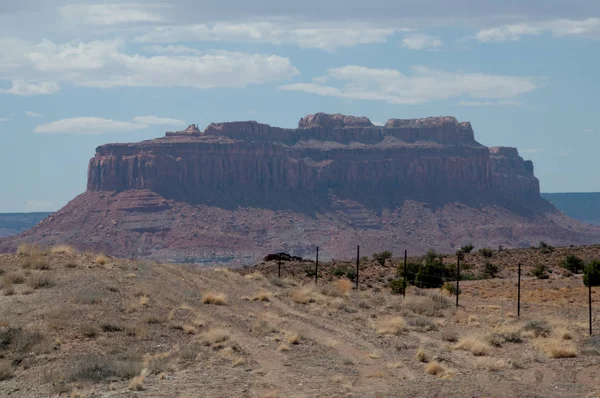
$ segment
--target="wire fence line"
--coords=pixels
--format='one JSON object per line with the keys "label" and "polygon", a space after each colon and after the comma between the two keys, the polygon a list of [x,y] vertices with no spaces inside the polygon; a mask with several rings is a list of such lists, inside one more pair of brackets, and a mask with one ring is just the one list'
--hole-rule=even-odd
{"label": "wire fence line", "polygon": [[[594,315],[592,308],[592,290],[584,289],[578,297],[582,298],[581,303],[575,303],[571,301],[564,301],[545,304],[540,301],[548,300],[544,295],[544,288],[529,290],[523,285],[536,280],[528,277],[523,278],[520,264],[516,275],[501,280],[514,287],[507,296],[494,297],[493,300],[496,304],[486,304],[487,298],[477,297],[475,309],[481,308],[487,310],[500,310],[501,316],[534,319],[542,314],[564,318],[568,314],[570,319],[575,319],[580,323],[588,322],[590,335],[600,327],[598,317]],[[442,259],[438,266],[441,266],[441,272],[436,274],[427,274],[419,271],[410,278],[407,274],[407,251],[404,252],[404,262],[395,267],[398,271],[403,270],[403,274],[397,273],[395,280],[401,284],[399,293],[405,296],[410,285],[420,288],[443,288],[456,297],[456,307],[460,306],[460,297],[462,293],[460,283],[472,284],[472,279],[464,280],[460,267],[460,256],[457,257],[456,268],[444,264]],[[355,269],[353,261],[344,262],[347,270],[353,270],[348,278],[354,282],[355,290],[359,290],[361,285],[360,274],[361,269],[360,246],[357,245]],[[314,284],[319,284],[319,271],[324,269],[323,264],[319,267],[319,247],[317,251],[314,272]],[[278,269],[278,277],[281,278],[282,266],[281,255],[277,261]],[[532,300],[528,299],[536,296],[536,293],[540,293],[540,298]],[[444,272],[448,266],[448,272]],[[500,300],[500,306],[496,303]],[[450,271],[454,270],[454,274]]]}

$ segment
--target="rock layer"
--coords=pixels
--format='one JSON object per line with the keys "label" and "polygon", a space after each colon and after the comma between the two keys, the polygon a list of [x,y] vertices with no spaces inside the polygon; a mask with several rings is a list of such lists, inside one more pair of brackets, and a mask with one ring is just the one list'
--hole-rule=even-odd
{"label": "rock layer", "polygon": [[192,125],[184,131],[168,132],[165,137],[131,144],[109,144],[98,147],[89,164],[87,191],[30,231],[0,242],[0,251],[13,250],[23,241],[47,244],[70,243],[84,250],[104,251],[111,254],[179,262],[245,264],[261,259],[265,254],[281,251],[309,258],[320,245],[322,259],[351,257],[358,243],[367,254],[383,250],[421,252],[431,248],[448,252],[470,242],[478,246],[528,246],[543,240],[553,244],[586,244],[600,240],[600,229],[571,220],[541,198],[532,163],[521,158],[515,148],[488,148],[476,142],[471,124],[448,117],[403,120],[391,119],[383,126],[375,126],[366,117],[319,114],[302,117],[296,129],[284,129],[255,122],[213,123],[203,131]]}

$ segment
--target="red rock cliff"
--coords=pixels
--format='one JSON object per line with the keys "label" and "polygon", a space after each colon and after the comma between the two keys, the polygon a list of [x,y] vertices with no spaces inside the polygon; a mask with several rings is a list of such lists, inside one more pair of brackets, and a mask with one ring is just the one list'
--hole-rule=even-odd
{"label": "red rock cliff", "polygon": [[202,132],[193,125],[181,132],[169,132],[166,137],[134,144],[110,144],[99,147],[89,166],[88,191],[125,191],[131,189],[149,189],[167,197],[191,203],[201,203],[219,192],[230,198],[246,199],[262,197],[270,192],[289,193],[299,192],[320,194],[333,192],[338,195],[354,199],[377,195],[379,203],[415,198],[436,202],[440,200],[493,201],[500,198],[505,202],[525,205],[539,199],[539,184],[533,173],[532,165],[518,156],[516,149],[496,148],[488,149],[475,141],[471,125],[449,117],[404,120],[392,119],[383,126],[374,126],[367,118],[338,115],[316,114],[302,118],[297,129],[284,129],[254,122],[213,123]]}

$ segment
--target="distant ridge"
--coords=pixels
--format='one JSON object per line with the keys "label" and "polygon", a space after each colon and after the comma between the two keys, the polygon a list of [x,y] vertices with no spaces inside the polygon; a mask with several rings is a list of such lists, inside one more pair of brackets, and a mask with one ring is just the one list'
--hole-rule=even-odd
{"label": "distant ridge", "polygon": [[31,213],[0,213],[0,237],[6,237],[15,235],[35,226],[42,220],[51,214],[50,212],[33,212]]}
{"label": "distant ridge", "polygon": [[600,225],[600,192],[591,192],[589,193],[542,193],[541,196],[545,199],[552,203],[562,212],[571,217],[580,221],[596,225]]}

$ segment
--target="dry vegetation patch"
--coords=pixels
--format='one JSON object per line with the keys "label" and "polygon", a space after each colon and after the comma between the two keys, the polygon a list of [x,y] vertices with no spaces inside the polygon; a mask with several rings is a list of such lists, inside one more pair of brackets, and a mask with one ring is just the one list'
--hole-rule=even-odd
{"label": "dry vegetation patch", "polygon": [[221,293],[207,292],[202,297],[202,301],[204,304],[225,305],[227,304],[227,297],[225,294]]}
{"label": "dry vegetation patch", "polygon": [[404,318],[400,316],[393,316],[384,318],[378,321],[374,325],[376,330],[378,334],[398,335],[406,330],[406,323]]}
{"label": "dry vegetation patch", "polygon": [[49,253],[52,254],[67,254],[71,255],[76,253],[77,252],[72,246],[62,244],[64,245],[57,245],[53,246],[49,249]]}
{"label": "dry vegetation patch", "polygon": [[476,337],[467,337],[459,340],[457,344],[453,348],[457,349],[471,352],[474,356],[484,356],[490,354],[490,346],[486,343],[480,339]]}

